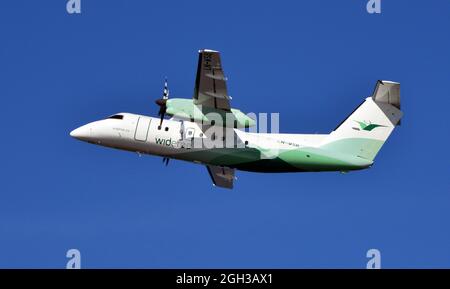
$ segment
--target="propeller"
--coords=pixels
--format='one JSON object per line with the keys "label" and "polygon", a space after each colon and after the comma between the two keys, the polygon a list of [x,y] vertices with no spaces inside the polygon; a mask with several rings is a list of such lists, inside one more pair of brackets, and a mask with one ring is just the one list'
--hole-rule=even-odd
{"label": "propeller", "polygon": [[158,114],[159,117],[160,115],[160,122],[159,126],[161,127],[163,122],[163,120],[167,110],[167,106],[166,104],[169,97],[169,92],[167,78],[165,78],[163,94],[163,96],[161,99],[157,99],[155,102],[160,108]]}
{"label": "propeller", "polygon": [[[160,108],[158,114],[159,117],[160,115],[160,122],[159,127],[161,127],[167,110],[167,101],[169,97],[169,93],[168,84],[167,78],[165,78],[164,84],[163,95],[161,99],[157,99],[155,102]],[[170,159],[167,157],[163,157],[163,164],[168,165]]]}

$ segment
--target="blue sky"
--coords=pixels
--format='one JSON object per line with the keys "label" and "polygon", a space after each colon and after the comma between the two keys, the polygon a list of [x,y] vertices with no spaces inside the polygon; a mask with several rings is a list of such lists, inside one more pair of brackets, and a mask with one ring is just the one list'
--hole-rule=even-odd
{"label": "blue sky", "polygon": [[[365,268],[367,249],[374,248],[381,250],[382,268],[410,267],[431,268],[450,267],[450,212],[448,106],[450,71],[450,1],[382,1],[382,14],[370,16],[365,9],[366,1],[154,1],[82,0],[82,15],[68,15],[65,9],[66,1],[39,1],[7,0],[2,3],[0,22],[0,90],[2,112],[0,216],[0,267],[65,268],[67,249],[76,248],[81,251],[82,267],[181,268],[250,268]],[[164,76],[168,76],[172,97],[192,97],[198,48],[212,48],[220,51],[234,106],[246,112],[280,112],[280,132],[328,133],[372,91],[377,78],[401,82],[404,119],[383,148],[371,170],[349,173],[260,174],[240,172],[233,191],[213,188],[205,167],[176,160],[164,168],[161,158],[108,149],[73,140],[68,134],[75,127],[117,112],[125,111],[156,116],[158,109],[153,101],[161,96]]]}

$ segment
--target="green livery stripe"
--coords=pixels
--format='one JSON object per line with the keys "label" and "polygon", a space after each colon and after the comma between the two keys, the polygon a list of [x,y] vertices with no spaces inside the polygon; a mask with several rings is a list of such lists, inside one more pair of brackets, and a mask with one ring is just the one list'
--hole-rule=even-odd
{"label": "green livery stripe", "polygon": [[351,170],[365,168],[371,165],[373,163],[355,156],[343,154],[339,152],[329,152],[319,148],[306,147],[301,149],[282,152],[279,154],[279,158],[299,168],[310,171]]}
{"label": "green livery stripe", "polygon": [[362,138],[349,138],[345,139],[340,139],[324,145],[320,148],[333,152],[338,152],[354,156],[357,156],[369,160],[373,160],[383,145],[384,141],[372,139]]}
{"label": "green livery stripe", "polygon": [[373,162],[359,157],[358,157],[337,152],[324,150],[320,148],[304,147],[304,148],[288,150],[280,150],[272,157],[268,158],[264,157],[264,151],[254,148],[218,148],[207,150],[195,150],[173,155],[174,158],[186,159],[198,161],[208,164],[226,166],[248,171],[265,172],[292,172],[315,171],[333,171],[356,170],[369,167]]}

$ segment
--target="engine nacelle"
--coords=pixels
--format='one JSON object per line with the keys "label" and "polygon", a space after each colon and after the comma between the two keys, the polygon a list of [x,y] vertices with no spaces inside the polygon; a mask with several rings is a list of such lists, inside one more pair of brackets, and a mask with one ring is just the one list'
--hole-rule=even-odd
{"label": "engine nacelle", "polygon": [[201,107],[195,104],[192,99],[172,98],[174,99],[168,99],[166,103],[167,108],[166,113],[174,117],[205,124],[223,126],[231,128],[247,128],[256,125],[256,122],[238,109],[231,108],[230,111],[226,111],[209,107]]}

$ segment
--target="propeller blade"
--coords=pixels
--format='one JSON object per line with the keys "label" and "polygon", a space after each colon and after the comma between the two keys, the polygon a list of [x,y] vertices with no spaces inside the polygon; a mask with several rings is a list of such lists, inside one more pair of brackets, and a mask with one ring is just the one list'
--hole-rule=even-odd
{"label": "propeller blade", "polygon": [[161,126],[167,109],[166,102],[168,100],[164,99],[159,99],[155,101],[156,104],[160,106],[160,108],[158,114],[160,117],[160,125],[158,126]]}
{"label": "propeller blade", "polygon": [[163,99],[166,100],[169,98],[169,95],[168,82],[166,77],[165,80],[163,92]]}
{"label": "propeller blade", "polygon": [[159,127],[163,126],[162,125],[165,114],[165,111],[159,115],[161,116],[160,121]]}
{"label": "propeller blade", "polygon": [[169,92],[167,78],[165,78],[163,93],[163,95],[161,99],[157,99],[155,102],[160,108],[158,114],[159,117],[160,115],[160,122],[159,126],[161,127],[167,110],[167,101],[169,97]]}

